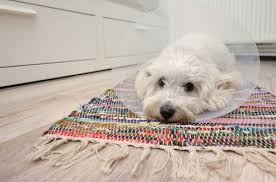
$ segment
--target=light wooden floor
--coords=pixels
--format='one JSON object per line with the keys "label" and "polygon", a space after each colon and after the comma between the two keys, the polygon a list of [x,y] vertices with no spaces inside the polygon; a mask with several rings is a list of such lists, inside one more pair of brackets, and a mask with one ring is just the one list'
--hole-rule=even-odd
{"label": "light wooden floor", "polygon": [[[93,181],[110,181],[114,179],[121,181],[126,173],[125,166],[129,166],[140,154],[136,149],[132,149],[133,153],[132,161],[124,161],[116,172],[108,177],[101,173],[97,164],[93,162],[95,168],[87,169],[86,163],[79,165],[86,169],[84,171],[79,166],[74,173],[72,169],[66,172],[59,169],[53,169],[44,163],[32,164],[24,158],[30,150],[32,145],[38,138],[42,131],[47,128],[50,124],[68,114],[80,104],[88,101],[94,96],[101,94],[104,90],[117,84],[119,80],[127,77],[138,68],[134,66],[119,69],[60,79],[7,88],[0,90],[0,181]],[[235,181],[242,181],[247,180],[253,177],[254,181],[276,181],[272,176],[261,171],[251,164],[246,164],[242,173],[237,176]],[[261,85],[266,86],[276,94],[276,61],[263,63],[262,67],[266,69],[263,73]],[[165,154],[157,149],[152,160],[158,165],[162,164]],[[134,181],[149,181],[148,175],[144,175],[141,179],[134,179]],[[232,159],[238,163],[242,162],[241,157],[236,156]],[[208,178],[217,181],[222,181],[220,177],[209,176]],[[161,175],[154,181],[167,181]],[[86,180],[83,176],[85,172],[91,175]],[[70,175],[63,177],[70,171]]]}
{"label": "light wooden floor", "polygon": [[14,87],[4,89],[0,90],[0,143],[11,139],[18,136],[51,123],[56,120],[67,115],[80,104],[88,102],[91,98],[100,94],[105,90],[114,86],[121,80],[134,71],[138,68],[134,67],[130,67],[117,69],[78,76],[42,82]]}

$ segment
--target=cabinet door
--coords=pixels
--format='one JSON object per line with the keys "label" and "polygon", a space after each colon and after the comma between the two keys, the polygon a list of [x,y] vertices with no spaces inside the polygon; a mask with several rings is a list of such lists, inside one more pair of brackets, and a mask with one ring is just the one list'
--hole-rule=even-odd
{"label": "cabinet door", "polygon": [[83,14],[62,10],[21,3],[11,3],[8,5],[15,8],[19,6],[36,12],[33,16],[12,12],[0,13],[0,67],[5,67],[25,65],[34,65],[44,63],[54,63],[72,61],[87,60],[96,59],[96,47],[97,29],[96,16]]}
{"label": "cabinet door", "polygon": [[105,52],[105,56],[106,58],[122,56],[134,56],[153,53],[159,52],[167,44],[168,38],[168,32],[166,28],[158,27],[159,26],[144,25],[138,24],[134,22],[130,22],[122,20],[117,20],[108,18],[104,18],[104,22]]}

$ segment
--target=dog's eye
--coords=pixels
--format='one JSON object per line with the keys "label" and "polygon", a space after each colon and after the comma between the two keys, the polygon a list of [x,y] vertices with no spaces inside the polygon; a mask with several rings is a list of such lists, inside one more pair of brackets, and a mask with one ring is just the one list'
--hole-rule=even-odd
{"label": "dog's eye", "polygon": [[190,92],[194,90],[194,85],[193,84],[189,82],[190,83],[185,84],[184,87],[184,88],[186,92]]}
{"label": "dog's eye", "polygon": [[165,84],[164,79],[165,78],[161,78],[158,80],[158,84],[160,87],[164,87]]}

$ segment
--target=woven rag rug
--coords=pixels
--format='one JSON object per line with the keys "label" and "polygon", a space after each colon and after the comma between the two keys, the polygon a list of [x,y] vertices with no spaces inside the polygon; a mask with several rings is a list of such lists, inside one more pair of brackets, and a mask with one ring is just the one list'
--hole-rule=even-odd
{"label": "woven rag rug", "polygon": [[[194,121],[187,123],[162,123],[155,120],[150,120],[144,119],[132,112],[120,101],[116,92],[114,89],[110,89],[100,96],[92,98],[89,102],[81,106],[66,117],[52,124],[35,145],[30,156],[32,160],[39,160],[48,159],[56,162],[56,166],[63,166],[70,167],[87,158],[94,154],[97,155],[106,145],[116,145],[120,148],[105,160],[104,169],[105,173],[110,173],[119,161],[128,157],[129,147],[133,146],[138,148],[142,148],[140,158],[130,172],[134,173],[145,161],[150,154],[153,147],[167,151],[168,159],[172,164],[172,170],[175,176],[180,174],[179,152],[184,151],[189,152],[189,159],[186,160],[186,169],[199,167],[200,159],[196,157],[199,152],[211,152],[216,154],[214,161],[209,161],[209,166],[216,165],[221,162],[227,164],[227,152],[234,152],[243,156],[246,160],[251,162],[263,170],[276,176],[276,97],[263,88],[256,88],[254,92],[248,100],[238,108],[232,112],[220,117],[201,121]],[[72,142],[77,142],[78,146],[68,151],[63,151],[59,148],[63,145],[67,145]]]}

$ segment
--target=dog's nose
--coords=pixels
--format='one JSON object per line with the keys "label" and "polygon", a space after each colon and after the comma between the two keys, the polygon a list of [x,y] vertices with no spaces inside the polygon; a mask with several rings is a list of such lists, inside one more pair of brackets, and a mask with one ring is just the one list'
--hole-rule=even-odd
{"label": "dog's nose", "polygon": [[160,107],[160,113],[162,117],[166,120],[169,119],[174,115],[175,111],[174,107],[173,106],[169,104],[166,104]]}

